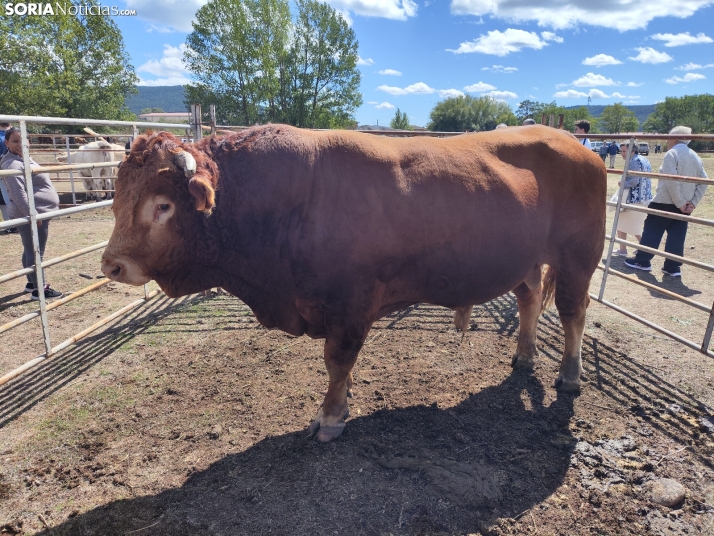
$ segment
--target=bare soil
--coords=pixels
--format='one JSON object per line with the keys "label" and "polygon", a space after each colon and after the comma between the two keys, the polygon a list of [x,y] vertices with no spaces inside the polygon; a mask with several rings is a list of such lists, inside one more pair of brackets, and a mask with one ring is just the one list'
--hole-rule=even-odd
{"label": "bare soil", "polygon": [[[464,337],[453,328],[450,311],[422,303],[377,322],[357,362],[350,420],[341,438],[323,445],[307,437],[306,428],[317,411],[326,387],[321,342],[263,329],[241,301],[229,295],[170,300],[162,295],[0,388],[0,534],[216,534],[363,534],[367,535],[502,534],[714,535],[714,361],[593,301],[589,310],[583,352],[587,380],[579,397],[553,390],[564,337],[555,311],[546,311],[539,324],[540,357],[533,373],[513,372],[509,361],[515,350],[518,319],[512,294],[475,308],[471,329]],[[701,339],[708,315],[610,277],[605,297],[695,341]],[[54,345],[98,319],[143,295],[143,290],[112,283],[49,314]],[[109,210],[52,221],[47,259],[108,238],[113,224]],[[44,352],[36,320],[2,335],[0,375]],[[714,284],[703,272],[685,266],[683,280],[665,279],[658,273],[636,275],[710,305],[714,299]],[[90,281],[78,274],[97,276],[99,252],[47,269],[49,281],[63,291],[76,291]],[[19,291],[25,283],[18,279],[0,286],[0,325],[31,311],[38,306]],[[651,485],[662,478],[672,478],[686,487],[686,498],[669,508],[652,503]],[[687,256],[714,264],[710,230],[690,228]],[[18,269],[19,238],[1,235],[0,273]],[[711,191],[697,215],[714,217]],[[603,272],[596,272],[591,292],[597,293]]]}

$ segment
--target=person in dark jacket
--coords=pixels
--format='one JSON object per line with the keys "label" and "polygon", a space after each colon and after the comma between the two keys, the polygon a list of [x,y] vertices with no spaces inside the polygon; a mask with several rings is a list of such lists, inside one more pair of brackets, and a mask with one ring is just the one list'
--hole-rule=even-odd
{"label": "person in dark jacket", "polygon": [[606,162],[606,158],[608,153],[608,149],[609,147],[607,141],[603,141],[603,143],[600,147],[598,151],[598,153],[604,163]]}
{"label": "person in dark jacket", "polygon": [[[23,175],[1,177],[9,194],[8,210],[10,219],[30,216],[28,193]],[[35,208],[38,214],[58,210],[59,200],[58,195],[51,183],[49,173],[37,173],[32,175],[32,185]],[[42,260],[48,236],[49,220],[37,221],[40,253],[40,259],[35,259],[32,237],[32,229],[30,225],[24,225],[20,227],[19,232],[23,245],[22,264],[23,268],[31,267]],[[20,129],[12,128],[6,132],[6,142],[8,150],[0,159],[0,169],[5,170],[11,169],[24,171],[23,152]],[[27,275],[27,284],[24,292],[31,293],[32,300],[40,300],[36,273],[34,271]],[[60,297],[62,293],[51,288],[48,283],[44,285],[44,295],[46,299]],[[40,166],[30,157],[29,162],[33,168]]]}
{"label": "person in dark jacket", "polygon": [[609,146],[608,149],[609,160],[610,160],[609,164],[609,168],[614,168],[615,160],[616,156],[619,152],[619,145],[613,140]]}

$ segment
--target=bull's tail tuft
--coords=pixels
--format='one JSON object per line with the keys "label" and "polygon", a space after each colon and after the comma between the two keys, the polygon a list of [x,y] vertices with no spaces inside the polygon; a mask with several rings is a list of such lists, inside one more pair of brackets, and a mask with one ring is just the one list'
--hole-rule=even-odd
{"label": "bull's tail tuft", "polygon": [[542,297],[543,295],[541,310],[541,314],[552,305],[554,298],[556,283],[555,270],[549,265],[545,265],[547,266],[544,271],[542,282],[543,286]]}

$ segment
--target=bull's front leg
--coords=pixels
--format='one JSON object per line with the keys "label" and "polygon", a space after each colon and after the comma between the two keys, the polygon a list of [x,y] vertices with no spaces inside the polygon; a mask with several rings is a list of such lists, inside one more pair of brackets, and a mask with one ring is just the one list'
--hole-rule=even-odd
{"label": "bull's front leg", "polygon": [[352,369],[368,332],[368,329],[345,328],[330,331],[325,342],[324,351],[324,358],[329,378],[328,389],[322,405],[309,429],[310,434],[317,432],[316,439],[322,442],[327,442],[339,437],[345,428],[345,419],[349,414],[347,399],[352,395]]}

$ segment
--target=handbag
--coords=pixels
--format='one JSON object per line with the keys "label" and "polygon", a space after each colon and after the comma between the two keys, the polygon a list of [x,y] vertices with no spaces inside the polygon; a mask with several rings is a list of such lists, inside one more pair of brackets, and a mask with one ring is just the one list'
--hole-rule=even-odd
{"label": "handbag", "polygon": [[[626,204],[625,202],[628,197],[630,193],[630,188],[626,188],[623,192],[623,201],[620,207],[620,212],[625,211],[624,205]],[[610,199],[610,202],[617,203],[619,196],[619,190],[617,190]],[[608,206],[608,211],[615,212],[615,206]]]}

